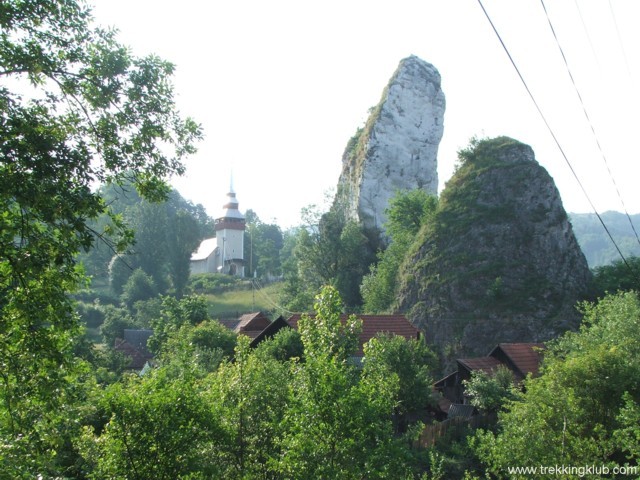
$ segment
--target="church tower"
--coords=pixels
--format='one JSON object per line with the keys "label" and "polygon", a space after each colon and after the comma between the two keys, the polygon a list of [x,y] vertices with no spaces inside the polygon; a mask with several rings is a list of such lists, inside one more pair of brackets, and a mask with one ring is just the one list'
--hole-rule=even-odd
{"label": "church tower", "polygon": [[227,196],[227,200],[223,207],[221,216],[215,219],[215,226],[217,247],[216,252],[219,257],[218,272],[244,277],[244,244],[245,218],[238,208],[239,204],[232,186]]}

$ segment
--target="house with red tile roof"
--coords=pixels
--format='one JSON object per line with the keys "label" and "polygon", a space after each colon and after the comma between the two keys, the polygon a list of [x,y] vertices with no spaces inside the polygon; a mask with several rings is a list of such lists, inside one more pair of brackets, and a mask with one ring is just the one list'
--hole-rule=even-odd
{"label": "house with red tile roof", "polygon": [[446,413],[452,404],[463,404],[467,402],[464,393],[464,381],[470,379],[473,372],[481,371],[491,375],[501,366],[508,368],[513,374],[516,382],[521,382],[530,374],[534,377],[538,375],[545,346],[541,343],[499,343],[486,357],[467,358],[457,359],[457,370],[443,378],[434,384],[434,389],[442,394],[439,404],[440,409]]}
{"label": "house with red tile roof", "polygon": [[136,329],[124,329],[123,334],[123,338],[118,338],[115,340],[114,349],[129,358],[129,362],[127,368],[135,370],[141,370],[153,357],[147,346],[147,342],[153,333],[153,330],[144,329],[140,330]]}
{"label": "house with red tile roof", "polygon": [[517,381],[523,380],[526,376],[530,374],[534,377],[538,375],[542,359],[542,354],[545,347],[543,343],[501,343],[490,352],[489,356],[497,359],[503,364],[507,366],[514,374]]}
{"label": "house with red tile roof", "polygon": [[218,320],[226,327],[238,334],[242,334],[247,336],[253,340],[260,335],[263,331],[269,327],[272,323],[268,316],[262,312],[254,312],[241,315],[238,319],[234,319]]}
{"label": "house with red tile roof", "polygon": [[[255,347],[262,341],[273,336],[280,330],[284,328],[292,328],[296,331],[302,314],[294,314],[286,320],[281,316],[272,322],[263,312],[247,313],[236,319],[227,319],[219,320],[222,324],[236,333],[248,336],[252,339],[251,346]],[[362,322],[362,331],[359,337],[359,347],[353,358],[360,360],[363,356],[363,345],[380,333],[400,336],[406,339],[418,339],[422,337],[421,331],[408,321],[404,315],[356,315]],[[341,315],[341,321],[345,323],[349,316],[348,314]]]}
{"label": "house with red tile roof", "polygon": [[265,340],[273,337],[279,331],[284,328],[292,328],[283,317],[280,316],[273,321],[264,329],[260,332],[254,337],[253,336],[250,345],[252,347],[256,347],[260,343]]}
{"label": "house with red tile roof", "polygon": [[[379,334],[387,334],[400,336],[406,339],[419,339],[422,335],[421,331],[410,322],[407,319],[404,315],[397,314],[393,315],[360,315],[356,314],[356,317],[362,321],[362,331],[359,337],[359,346],[357,351],[353,356],[361,359],[364,355],[363,350],[363,346],[370,340]],[[290,326],[297,330],[301,314],[294,314],[286,321]],[[344,313],[341,317],[341,320],[344,324],[350,315]],[[309,315],[313,317],[314,313]]]}

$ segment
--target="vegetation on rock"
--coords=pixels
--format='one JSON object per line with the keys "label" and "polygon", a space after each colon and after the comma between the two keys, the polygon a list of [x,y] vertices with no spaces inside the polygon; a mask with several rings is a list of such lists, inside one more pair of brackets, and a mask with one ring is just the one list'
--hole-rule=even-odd
{"label": "vegetation on rock", "polygon": [[469,148],[461,151],[458,168],[441,195],[433,218],[420,230],[409,259],[404,263],[400,276],[400,299],[396,308],[409,311],[412,319],[429,330],[438,346],[453,345],[458,354],[483,354],[495,345],[497,337],[504,341],[536,341],[548,339],[578,324],[578,315],[574,308],[575,303],[589,294],[591,274],[572,232],[555,186],[546,171],[536,163],[531,148],[506,136],[493,139],[473,140]]}

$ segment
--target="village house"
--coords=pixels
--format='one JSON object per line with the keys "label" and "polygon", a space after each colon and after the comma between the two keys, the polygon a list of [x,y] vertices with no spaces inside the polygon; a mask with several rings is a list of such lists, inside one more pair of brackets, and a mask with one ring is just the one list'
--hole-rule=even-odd
{"label": "village house", "polygon": [[147,347],[147,342],[153,333],[153,330],[145,329],[124,329],[123,334],[123,338],[118,338],[115,340],[114,349],[130,359],[127,368],[134,370],[140,370],[154,357]]}
{"label": "village house", "polygon": [[[434,385],[434,390],[441,395],[438,406],[441,412],[450,415],[461,409],[460,405],[468,405],[468,400],[464,392],[464,381],[469,380],[474,372],[481,371],[490,374],[494,373],[500,366],[506,367],[513,373],[516,383],[520,383],[530,374],[534,377],[538,375],[543,356],[544,344],[540,343],[501,343],[494,347],[487,356],[483,357],[457,359],[457,370],[438,381]],[[469,408],[462,408],[465,412],[469,412]]]}
{"label": "village house", "polygon": [[[249,336],[252,340],[250,346],[254,347],[264,340],[272,337],[283,328],[289,328],[298,329],[298,322],[303,314],[295,314],[286,319],[279,317],[272,322],[268,318],[262,311],[243,315],[237,319],[224,319],[220,321],[223,325],[237,333]],[[358,363],[363,357],[363,347],[366,343],[377,335],[383,333],[400,336],[408,340],[422,338],[422,332],[408,321],[404,315],[356,315],[358,319],[362,320],[362,330],[359,336],[358,349],[353,356]],[[343,314],[340,319],[345,323],[349,315]]]}
{"label": "village house", "polygon": [[[281,316],[272,321],[263,311],[244,314],[237,318],[219,320],[220,323],[237,334],[247,336],[251,339],[250,346],[255,347],[265,340],[272,337],[283,328],[290,328],[297,330],[301,314],[294,314],[286,320]],[[422,338],[422,332],[409,322],[404,315],[356,315],[362,322],[362,330],[359,336],[358,349],[352,357],[355,363],[360,363],[364,355],[363,348],[368,341],[380,334],[387,334],[400,336],[408,340]],[[148,338],[153,334],[153,330],[133,330],[125,329],[124,338],[116,340],[115,348],[131,359],[129,368],[139,370],[145,366],[153,357],[146,347]],[[345,323],[349,315],[345,314],[340,318]]]}
{"label": "village house", "polygon": [[247,336],[251,339],[250,346],[255,347],[261,342],[274,336],[277,332],[283,328],[290,328],[290,325],[281,316],[272,322],[263,312],[256,312],[243,315],[236,319],[223,319],[219,320],[221,324],[238,334],[242,334]]}
{"label": "village house", "polygon": [[[387,334],[400,336],[407,340],[414,339],[420,339],[422,335],[421,331],[416,327],[403,315],[399,314],[393,315],[356,315],[356,317],[362,321],[362,330],[359,336],[359,344],[358,349],[353,356],[356,361],[361,361],[364,355],[363,346],[370,340],[380,334]],[[297,330],[301,314],[294,314],[286,321],[290,326]],[[348,314],[341,315],[341,320],[344,324],[349,316]]]}

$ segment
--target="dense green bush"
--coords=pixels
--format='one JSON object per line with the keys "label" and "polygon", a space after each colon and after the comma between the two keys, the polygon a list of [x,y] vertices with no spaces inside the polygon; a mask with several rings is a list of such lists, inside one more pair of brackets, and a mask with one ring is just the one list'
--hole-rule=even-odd
{"label": "dense green bush", "polygon": [[95,304],[91,304],[82,302],[78,302],[76,306],[76,310],[80,318],[87,327],[92,328],[96,328],[101,326],[104,320],[105,316],[104,312],[100,306]]}
{"label": "dense green bush", "polygon": [[117,305],[121,302],[117,296],[110,292],[101,291],[93,289],[87,289],[74,294],[72,298],[79,302],[88,303],[86,304],[95,303],[102,305]]}
{"label": "dense green bush", "polygon": [[249,289],[250,283],[242,280],[238,277],[224,274],[210,273],[194,274],[191,277],[188,284],[188,288],[192,293],[201,294],[218,294],[226,291],[239,289],[245,286]]}

